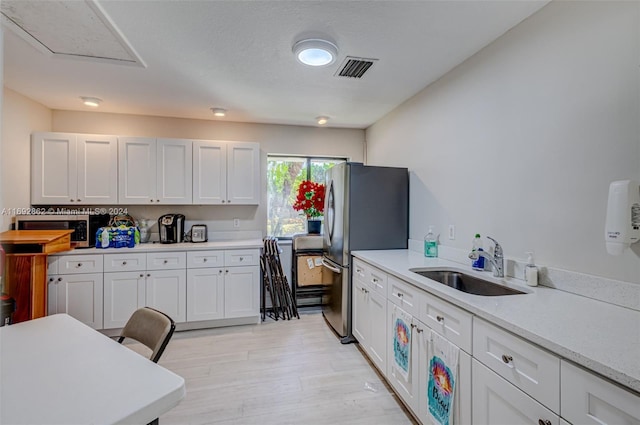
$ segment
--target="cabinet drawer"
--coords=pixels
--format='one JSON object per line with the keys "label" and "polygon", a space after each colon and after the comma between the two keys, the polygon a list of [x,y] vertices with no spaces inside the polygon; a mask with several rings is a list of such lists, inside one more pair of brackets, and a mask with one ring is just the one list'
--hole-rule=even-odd
{"label": "cabinet drawer", "polygon": [[451,304],[438,298],[426,294],[422,297],[419,309],[419,316],[421,321],[454,344],[468,353],[472,353],[472,315],[469,313]]}
{"label": "cabinet drawer", "polygon": [[186,252],[160,252],[156,253],[146,253],[147,266],[147,270],[181,269],[186,267]]}
{"label": "cabinet drawer", "polygon": [[257,265],[259,264],[260,250],[258,249],[251,249],[247,250],[224,250],[224,266],[246,266]]}
{"label": "cabinet drawer", "polygon": [[104,254],[104,272],[129,271],[138,271],[146,269],[146,254],[142,253],[125,253],[121,254]]}
{"label": "cabinet drawer", "polygon": [[575,424],[640,424],[640,397],[578,367],[563,360],[561,364],[561,390],[562,404],[561,413],[564,418]]}
{"label": "cabinet drawer", "polygon": [[97,273],[103,273],[103,255],[99,255],[67,255],[59,257],[57,262],[58,266],[58,273],[63,274]]}
{"label": "cabinet drawer", "polygon": [[405,282],[399,280],[392,276],[388,276],[387,282],[388,292],[387,298],[393,303],[399,306],[406,312],[417,317],[421,298],[425,295],[421,291]]}
{"label": "cabinet drawer", "polygon": [[472,363],[472,392],[473,396],[472,409],[473,425],[520,424],[539,424],[558,425],[560,421],[559,417],[529,396],[474,359]]}
{"label": "cabinet drawer", "polygon": [[224,264],[224,251],[220,250],[211,250],[209,251],[191,251],[187,252],[187,268],[201,268],[222,267]]}
{"label": "cabinet drawer", "polygon": [[480,319],[476,318],[473,322],[473,356],[488,367],[513,384],[553,411],[559,413],[560,396],[559,391],[560,362],[559,358],[537,347],[530,343]]}
{"label": "cabinet drawer", "polygon": [[357,259],[354,259],[353,268],[353,277],[367,284],[373,291],[385,296],[387,295],[388,275],[384,272],[372,266]]}

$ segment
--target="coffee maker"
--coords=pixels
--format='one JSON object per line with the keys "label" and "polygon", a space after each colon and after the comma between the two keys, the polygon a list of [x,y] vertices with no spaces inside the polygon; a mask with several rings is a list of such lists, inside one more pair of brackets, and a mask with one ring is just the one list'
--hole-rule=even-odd
{"label": "coffee maker", "polygon": [[160,243],[179,243],[183,242],[184,230],[184,224],[185,216],[181,214],[165,214],[158,219]]}

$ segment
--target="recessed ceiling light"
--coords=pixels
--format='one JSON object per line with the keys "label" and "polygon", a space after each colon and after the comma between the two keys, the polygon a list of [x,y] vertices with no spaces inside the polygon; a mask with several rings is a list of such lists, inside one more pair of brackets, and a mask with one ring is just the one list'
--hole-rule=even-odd
{"label": "recessed ceiling light", "polygon": [[328,123],[329,118],[325,116],[318,116],[320,117],[316,117],[317,124],[320,125],[324,125]]}
{"label": "recessed ceiling light", "polygon": [[224,117],[226,114],[226,109],[220,108],[211,108],[211,110],[216,117]]}
{"label": "recessed ceiling light", "polygon": [[333,63],[336,59],[338,53],[337,46],[331,42],[321,39],[306,39],[296,42],[293,46],[292,50],[298,60],[305,65],[314,66],[325,66]]}
{"label": "recessed ceiling light", "polygon": [[92,107],[98,107],[102,100],[98,98],[92,97],[87,97],[81,96],[82,102],[83,100],[84,105]]}

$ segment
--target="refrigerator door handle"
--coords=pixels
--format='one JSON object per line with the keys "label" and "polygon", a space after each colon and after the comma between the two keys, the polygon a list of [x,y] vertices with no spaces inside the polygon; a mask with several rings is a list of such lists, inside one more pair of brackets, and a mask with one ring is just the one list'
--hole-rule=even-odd
{"label": "refrigerator door handle", "polygon": [[324,259],[326,258],[322,258],[322,265],[327,268],[333,272],[337,274],[341,274],[342,272],[342,270],[341,269],[330,264]]}

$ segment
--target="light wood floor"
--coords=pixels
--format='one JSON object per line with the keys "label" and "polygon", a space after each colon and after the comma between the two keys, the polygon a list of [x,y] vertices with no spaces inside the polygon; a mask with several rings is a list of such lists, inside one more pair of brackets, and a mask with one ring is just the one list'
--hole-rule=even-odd
{"label": "light wood floor", "polygon": [[415,424],[357,348],[356,344],[342,345],[326,324],[320,313],[301,314],[300,320],[270,321],[257,325],[179,332],[175,334],[159,363],[185,378],[187,395],[179,405],[160,418],[160,425],[181,424],[332,424],[392,425]]}

